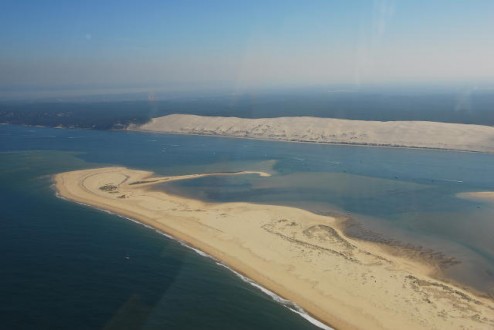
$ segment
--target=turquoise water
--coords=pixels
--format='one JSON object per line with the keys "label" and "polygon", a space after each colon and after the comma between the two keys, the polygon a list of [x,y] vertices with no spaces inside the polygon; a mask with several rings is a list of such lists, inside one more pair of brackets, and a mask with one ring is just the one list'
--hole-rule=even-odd
{"label": "turquoise water", "polygon": [[356,218],[363,226],[354,233],[369,237],[392,238],[455,256],[460,262],[446,269],[447,275],[492,295],[494,267],[494,244],[491,237],[494,227],[494,205],[458,199],[455,194],[462,191],[494,190],[494,155],[423,150],[316,145],[191,136],[158,135],[129,132],[90,131],[9,126],[0,126],[0,196],[3,210],[0,223],[0,248],[2,259],[0,290],[0,317],[2,328],[37,329],[71,328],[75,329],[120,328],[124,324],[142,328],[209,329],[313,329],[313,325],[224,268],[154,231],[116,216],[56,198],[51,187],[50,175],[60,171],[109,165],[119,165],[155,171],[160,174],[176,174],[257,169],[271,171],[276,174],[268,179],[255,176],[215,177],[186,181],[164,187],[178,193],[216,201],[236,200],[295,205],[321,212],[335,212]]}

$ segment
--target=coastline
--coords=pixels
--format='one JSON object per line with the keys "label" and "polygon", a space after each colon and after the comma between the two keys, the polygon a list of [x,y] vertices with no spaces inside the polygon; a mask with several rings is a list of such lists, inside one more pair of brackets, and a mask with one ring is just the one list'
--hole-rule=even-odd
{"label": "coastline", "polygon": [[277,294],[249,278],[245,275],[223,263],[222,261],[194,247],[189,243],[172,236],[157,228],[125,216],[105,209],[99,208],[80,202],[68,199],[59,194],[56,189],[56,185],[53,185],[57,197],[63,200],[76,203],[86,207],[92,207],[98,210],[121,218],[132,222],[149,229],[153,230],[169,239],[176,241],[181,245],[193,251],[203,257],[213,260],[217,265],[225,268],[236,275],[238,278],[256,288],[265,294],[269,296],[274,300],[293,312],[299,315],[315,326],[324,330],[335,330],[313,316],[312,316],[295,303],[285,299]]}
{"label": "coastline", "polygon": [[[431,278],[432,269],[420,263],[390,254],[378,246],[346,237],[340,229],[336,218],[319,215],[292,207],[237,203],[206,203],[151,190],[152,184],[218,174],[200,174],[170,177],[152,177],[152,172],[138,171],[117,167],[60,173],[54,176],[57,191],[63,198],[109,211],[134,220],[163,232],[211,256],[240,274],[254,281],[283,298],[294,302],[317,319],[337,328],[362,328],[371,329],[455,327],[475,328],[494,325],[494,306],[492,301],[472,294],[464,290]],[[247,174],[270,175],[263,172],[235,172],[220,175],[238,175]]]}

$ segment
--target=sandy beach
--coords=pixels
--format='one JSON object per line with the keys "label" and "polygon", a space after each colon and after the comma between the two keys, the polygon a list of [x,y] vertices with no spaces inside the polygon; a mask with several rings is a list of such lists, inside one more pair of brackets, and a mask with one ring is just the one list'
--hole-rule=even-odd
{"label": "sandy beach", "polygon": [[203,116],[175,114],[154,118],[144,125],[128,127],[132,130],[148,131],[163,133],[208,135],[219,136],[300,142],[379,146],[441,149],[494,153],[494,127],[478,125],[417,121],[391,121],[385,122],[309,117],[286,117],[247,119],[248,118]]}
{"label": "sandy beach", "polygon": [[[341,230],[341,218],[318,215],[298,208],[246,203],[207,203],[158,191],[152,186],[159,183],[196,178],[213,174],[196,174],[179,176],[157,177],[150,172],[117,167],[109,167],[61,173],[54,176],[57,192],[66,199],[116,213],[157,229],[212,256],[228,266],[281,296],[296,303],[315,318],[337,329],[494,329],[494,301],[432,277],[435,267],[392,253],[379,245],[346,237]],[[239,175],[250,174],[269,176],[266,172],[248,171],[213,175]]]}

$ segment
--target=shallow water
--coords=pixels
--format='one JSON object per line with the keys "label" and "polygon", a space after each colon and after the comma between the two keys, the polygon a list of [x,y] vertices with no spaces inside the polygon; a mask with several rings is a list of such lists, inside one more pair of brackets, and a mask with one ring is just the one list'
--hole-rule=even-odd
{"label": "shallow water", "polygon": [[[467,285],[472,286],[482,292],[492,292],[494,282],[492,277],[494,244],[491,235],[493,228],[494,209],[492,204],[480,203],[459,199],[455,196],[457,192],[465,189],[465,185],[457,186],[431,183],[427,184],[370,177],[345,173],[310,172],[302,173],[297,172],[268,178],[262,178],[254,176],[211,177],[161,184],[159,188],[169,192],[213,202],[247,201],[257,203],[289,205],[304,208],[323,214],[334,214],[352,218],[361,226],[353,226],[348,230],[353,236],[403,246],[410,243],[414,247],[410,253],[417,249],[424,250],[432,249],[425,257],[431,257],[432,252],[441,252],[441,255],[436,255],[434,261],[441,264],[446,275]],[[450,257],[455,259],[452,263]]]}

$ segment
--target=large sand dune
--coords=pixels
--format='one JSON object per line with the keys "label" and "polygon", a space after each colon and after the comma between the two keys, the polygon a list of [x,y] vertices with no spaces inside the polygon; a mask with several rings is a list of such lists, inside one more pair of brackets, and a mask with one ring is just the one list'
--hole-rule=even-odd
{"label": "large sand dune", "polygon": [[233,117],[218,117],[174,114],[153,119],[148,123],[130,129],[167,133],[194,134],[290,141],[321,143],[332,143],[366,145],[445,149],[486,152],[494,152],[494,127],[477,125],[458,124],[417,121],[394,121],[388,122],[349,120],[309,117],[288,117],[249,119]]}

